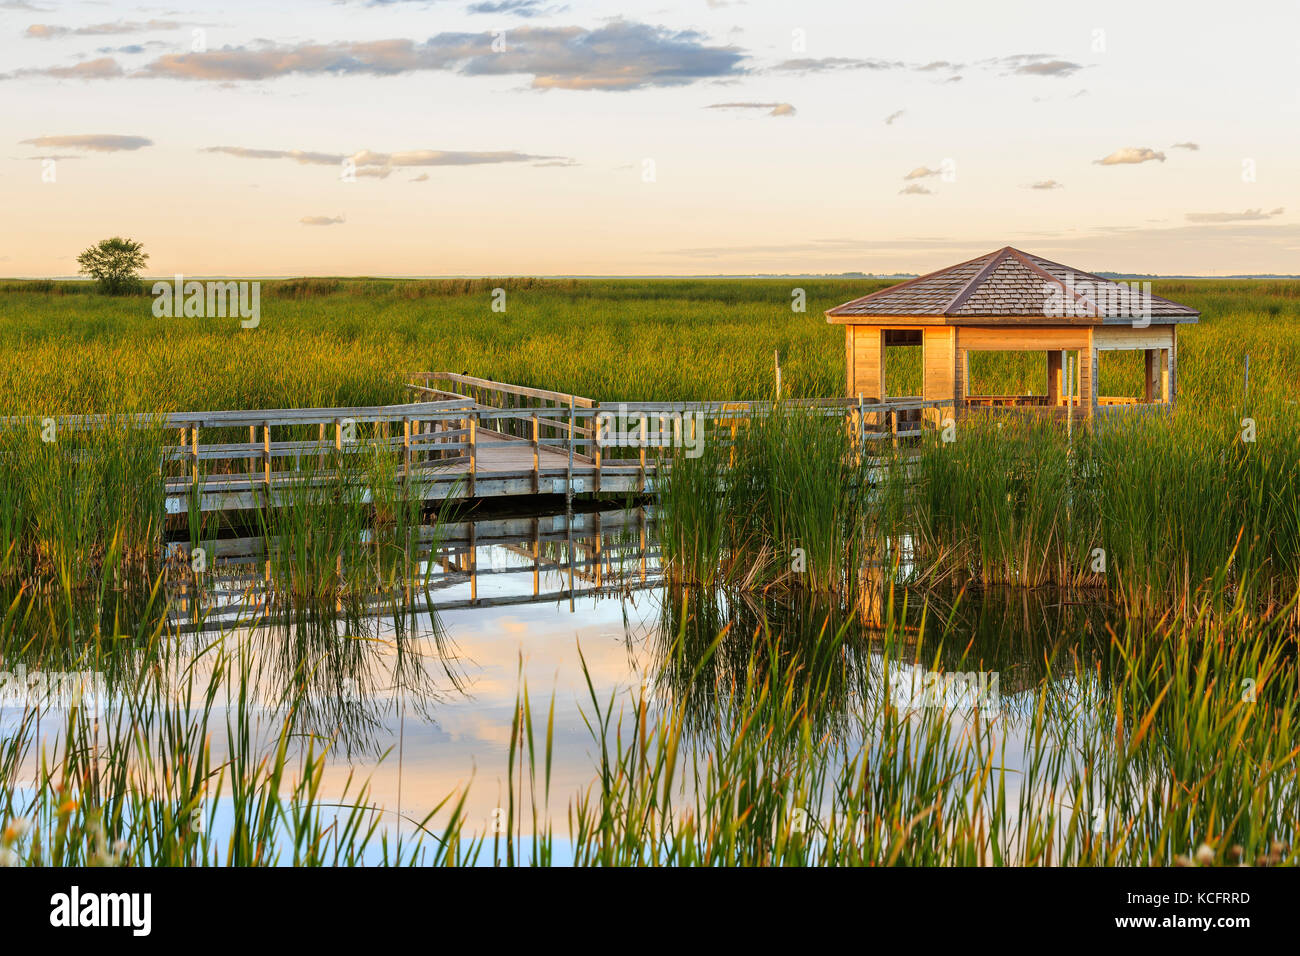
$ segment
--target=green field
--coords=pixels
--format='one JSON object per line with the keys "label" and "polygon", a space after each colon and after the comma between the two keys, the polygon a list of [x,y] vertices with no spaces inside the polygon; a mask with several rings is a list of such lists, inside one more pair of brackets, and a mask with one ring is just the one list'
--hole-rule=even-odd
{"label": "green field", "polygon": [[[8,282],[0,286],[0,413],[23,414],[345,405],[403,401],[406,376],[420,371],[452,371],[610,400],[737,399],[770,397],[773,385],[773,350],[779,350],[788,395],[831,396],[843,391],[843,332],[824,321],[823,310],[889,284],[878,280],[365,280],[302,279],[263,283],[260,327],[244,331],[236,319],[155,318],[150,294],[107,298],[86,283]],[[1291,399],[1300,381],[1300,281],[1182,280],[1155,283],[1153,291],[1202,310],[1201,323],[1180,332],[1179,396],[1184,403],[1206,405],[1241,401],[1244,355],[1250,354],[1252,392]],[[972,376],[983,391],[1041,390],[1042,356],[1037,354],[981,356]],[[1105,358],[1100,383],[1107,394],[1136,393],[1140,376],[1140,354]],[[916,391],[917,357],[904,354],[890,372],[892,395]],[[794,288],[807,291],[807,312],[790,310]],[[506,312],[492,312],[492,289],[506,289]]]}

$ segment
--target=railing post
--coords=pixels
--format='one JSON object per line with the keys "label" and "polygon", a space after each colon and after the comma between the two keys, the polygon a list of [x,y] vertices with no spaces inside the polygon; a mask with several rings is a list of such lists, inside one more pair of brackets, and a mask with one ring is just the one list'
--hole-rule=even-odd
{"label": "railing post", "polygon": [[535,495],[540,493],[540,430],[539,417],[535,412],[531,417],[531,440],[533,456],[533,479],[532,490]]}
{"label": "railing post", "polygon": [[565,496],[566,494],[566,516],[571,517],[572,512],[574,441],[574,429],[575,423],[574,398],[570,394],[569,401],[567,448],[568,446]]}
{"label": "railing post", "polygon": [[857,398],[856,446],[857,446],[859,459],[861,459],[865,453],[866,440],[865,417],[865,412],[863,394],[859,392]]}
{"label": "railing post", "polygon": [[411,421],[408,417],[404,417],[403,422],[403,461],[404,477],[409,478],[411,466]]}
{"label": "railing post", "polygon": [[643,414],[640,418],[639,467],[639,482],[640,490],[643,494],[646,489],[646,443],[648,428],[648,421],[647,416]]}
{"label": "railing post", "polygon": [[471,498],[476,496],[477,447],[477,431],[478,413],[474,412],[468,422],[469,462],[469,473],[468,490]]}
{"label": "railing post", "polygon": [[264,422],[263,431],[263,467],[267,506],[271,506],[271,491],[272,469],[271,452],[272,448],[270,424]]}
{"label": "railing post", "polygon": [[599,426],[594,416],[591,420],[591,427],[594,439],[593,446],[594,473],[593,486],[593,492],[598,494],[601,488],[602,447],[600,441]]}
{"label": "railing post", "polygon": [[[256,457],[250,456],[246,461],[248,476],[251,485],[254,472],[256,468]],[[249,425],[249,443],[250,449],[256,445],[256,425]]]}
{"label": "railing post", "polygon": [[194,486],[197,490],[199,483],[199,426],[196,424],[191,430],[192,479]]}

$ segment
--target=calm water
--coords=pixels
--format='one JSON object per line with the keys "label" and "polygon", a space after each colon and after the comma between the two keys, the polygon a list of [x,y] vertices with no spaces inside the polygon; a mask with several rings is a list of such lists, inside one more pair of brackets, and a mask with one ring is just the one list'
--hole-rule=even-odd
{"label": "calm water", "polygon": [[[426,567],[429,599],[379,596],[311,610],[281,606],[267,614],[265,548],[257,538],[230,538],[219,543],[202,591],[177,590],[167,629],[181,650],[164,661],[178,691],[192,666],[202,687],[218,644],[249,656],[249,690],[263,742],[275,740],[290,696],[299,700],[294,729],[319,745],[332,740],[324,787],[328,797],[342,797],[348,779],[369,781],[369,796],[391,837],[411,838],[412,825],[452,793],[468,790],[466,812],[472,829],[487,832],[504,800],[511,727],[518,695],[525,683],[543,736],[546,710],[554,697],[554,757],[550,805],[561,831],[568,801],[591,785],[597,766],[597,749],[586,721],[594,712],[592,697],[631,714],[641,693],[661,702],[688,696],[690,707],[707,711],[714,681],[743,666],[755,631],[766,626],[796,645],[827,627],[847,627],[846,644],[870,684],[884,685],[879,599],[848,609],[808,600],[792,603],[719,594],[691,594],[683,617],[682,595],[661,584],[652,514],[638,509],[585,515],[486,519],[452,527]],[[1087,656],[1103,645],[1108,612],[1043,592],[929,597],[925,609],[916,597],[905,613],[906,656],[943,645],[942,666],[996,672],[998,698],[990,724],[1014,771],[1033,696],[1046,675],[1044,660],[1058,652]],[[705,647],[729,624],[728,637],[704,673],[693,684],[666,648],[678,636],[689,646]],[[947,688],[954,721],[990,720],[988,711],[971,711],[961,689]],[[884,691],[905,698],[923,685],[908,685],[909,666]],[[850,713],[858,690],[846,688],[837,706]],[[18,713],[10,706],[0,716],[4,730],[11,730]],[[221,734],[212,735],[214,764],[224,757]],[[213,727],[225,726],[220,707]]]}

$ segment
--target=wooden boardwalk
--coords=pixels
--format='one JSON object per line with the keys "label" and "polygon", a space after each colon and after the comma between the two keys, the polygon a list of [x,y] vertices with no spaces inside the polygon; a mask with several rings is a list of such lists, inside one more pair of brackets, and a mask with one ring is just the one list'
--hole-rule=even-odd
{"label": "wooden boardwalk", "polygon": [[[294,503],[323,503],[341,495],[365,502],[393,497],[372,484],[399,486],[402,496],[427,502],[472,501],[492,498],[588,495],[600,499],[652,494],[671,450],[729,447],[743,423],[773,413],[771,402],[657,402],[599,403],[581,396],[445,373],[427,373],[408,386],[419,401],[385,406],[183,412],[152,416],[73,416],[57,420],[60,431],[128,426],[178,435],[175,444],[163,442],[161,471],[167,515],[177,517],[194,512],[250,512]],[[780,404],[852,423],[864,449],[873,442],[897,442],[918,436],[937,419],[938,404],[911,398],[868,404],[850,399],[793,400]]]}

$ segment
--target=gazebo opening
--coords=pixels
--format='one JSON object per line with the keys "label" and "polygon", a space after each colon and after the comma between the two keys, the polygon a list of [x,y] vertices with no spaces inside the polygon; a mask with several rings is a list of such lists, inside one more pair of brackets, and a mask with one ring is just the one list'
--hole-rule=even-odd
{"label": "gazebo opening", "polygon": [[885,373],[885,395],[889,398],[919,398],[923,393],[923,344],[920,332],[895,331],[887,333],[884,353]]}

